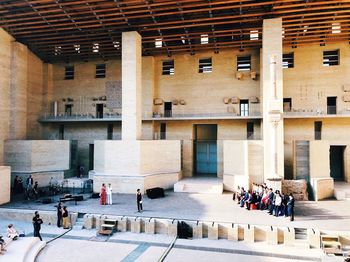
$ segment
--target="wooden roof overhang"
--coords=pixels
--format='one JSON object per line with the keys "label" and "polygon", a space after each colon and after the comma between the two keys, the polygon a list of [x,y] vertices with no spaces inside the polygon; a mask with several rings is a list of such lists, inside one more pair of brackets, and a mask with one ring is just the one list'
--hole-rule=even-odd
{"label": "wooden roof overhang", "polygon": [[[166,54],[170,56],[175,53],[186,52],[193,54],[201,50],[209,50],[217,52],[225,48],[234,48],[241,49],[261,47],[262,20],[267,18],[282,17],[283,21],[284,35],[283,41],[285,45],[295,47],[302,45],[314,43],[324,44],[345,40],[349,42],[350,0],[289,0],[275,1],[239,0],[86,0],[82,1],[72,0],[2,0],[0,4],[0,26],[8,32],[20,42],[25,44],[42,59],[47,62],[66,62],[78,60],[86,60],[96,58],[107,59],[120,56],[121,46],[121,32],[137,30],[142,36],[142,46],[144,55]],[[209,42],[205,44],[201,43],[201,35],[208,35]],[[258,32],[259,38],[255,40],[250,39],[250,33]],[[162,39],[161,47],[155,47],[155,39]],[[98,51],[93,52],[93,44],[98,47]]]}

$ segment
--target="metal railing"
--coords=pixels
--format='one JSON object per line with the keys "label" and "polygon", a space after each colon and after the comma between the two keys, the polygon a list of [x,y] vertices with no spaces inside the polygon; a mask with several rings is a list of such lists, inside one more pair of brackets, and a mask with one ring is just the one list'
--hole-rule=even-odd
{"label": "metal railing", "polygon": [[121,119],[121,113],[117,112],[111,113],[104,113],[103,115],[97,116],[97,115],[90,112],[91,113],[75,113],[69,114],[65,113],[56,115],[52,113],[45,113],[40,116],[41,121],[42,120],[76,120],[95,119]]}
{"label": "metal railing", "polygon": [[293,108],[289,111],[284,111],[284,114],[287,115],[316,115],[314,116],[321,115],[334,115],[332,114],[339,115],[350,115],[350,107],[349,109],[345,109],[337,110],[337,106],[326,106],[328,107],[316,108],[311,108],[305,109],[297,108]]}
{"label": "metal railing", "polygon": [[261,114],[260,110],[249,110],[249,114],[246,116],[241,116],[239,112],[220,112],[208,110],[179,110],[175,109],[173,110],[169,110],[158,112],[154,112],[148,111],[144,112],[144,118],[178,118],[199,117],[204,118],[219,117],[223,117],[227,118],[231,117],[238,118],[257,117],[261,116]]}

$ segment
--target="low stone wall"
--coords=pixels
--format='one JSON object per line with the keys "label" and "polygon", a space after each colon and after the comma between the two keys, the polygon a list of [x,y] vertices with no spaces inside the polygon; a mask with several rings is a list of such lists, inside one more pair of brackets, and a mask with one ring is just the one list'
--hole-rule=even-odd
{"label": "low stone wall", "polygon": [[[0,219],[2,219],[20,221],[32,222],[35,210],[12,209],[4,208],[0,208]],[[56,225],[57,221],[57,215],[55,211],[39,211],[40,216],[42,219],[44,224],[51,225]],[[73,226],[76,222],[78,215],[78,213],[70,212],[71,223]]]}
{"label": "low stone wall", "polygon": [[330,198],[334,196],[334,182],[333,178],[312,178],[310,182],[313,190],[314,200],[316,201]]}
{"label": "low stone wall", "polygon": [[288,194],[292,193],[295,199],[298,200],[308,200],[307,183],[307,181],[305,180],[283,180],[282,183],[282,190],[283,194]]}

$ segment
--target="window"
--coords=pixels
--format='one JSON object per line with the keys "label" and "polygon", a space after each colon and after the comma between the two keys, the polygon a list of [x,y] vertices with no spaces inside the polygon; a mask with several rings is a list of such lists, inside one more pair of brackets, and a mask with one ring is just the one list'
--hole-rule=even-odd
{"label": "window", "polygon": [[339,65],[339,50],[336,50],[332,51],[323,51],[323,66],[330,66]]}
{"label": "window", "polygon": [[66,66],[65,69],[65,80],[70,80],[74,79],[74,66]]}
{"label": "window", "polygon": [[323,121],[315,121],[314,124],[314,139],[317,140],[321,140],[322,123],[322,122]]}
{"label": "window", "polygon": [[337,114],[337,97],[327,97],[327,114]]}
{"label": "window", "polygon": [[62,124],[60,125],[59,126],[59,140],[64,140],[64,125]]}
{"label": "window", "polygon": [[97,64],[96,67],[96,78],[105,78],[106,76],[106,64]]}
{"label": "window", "polygon": [[209,43],[209,39],[207,34],[203,34],[202,36],[201,34],[201,44],[208,44]]}
{"label": "window", "polygon": [[247,100],[240,100],[240,116],[248,116],[249,114],[249,101]]}
{"label": "window", "polygon": [[250,40],[259,40],[259,34],[258,30],[251,30],[250,33]]}
{"label": "window", "polygon": [[108,124],[107,129],[107,140],[112,140],[113,138],[113,124]]}
{"label": "window", "polygon": [[282,64],[283,68],[293,68],[294,66],[294,53],[286,53],[288,54],[283,54],[283,62]]}
{"label": "window", "polygon": [[237,71],[250,71],[251,69],[251,57],[250,55],[248,56],[241,56],[237,57]]}
{"label": "window", "polygon": [[174,75],[174,60],[166,60],[168,61],[163,61],[162,70],[162,75]]}
{"label": "window", "polygon": [[283,101],[283,111],[286,112],[290,112],[292,108],[292,98],[284,98]]}
{"label": "window", "polygon": [[166,138],[166,123],[161,123],[160,126],[160,138],[161,140],[165,140]]}
{"label": "window", "polygon": [[212,58],[202,58],[204,59],[199,59],[199,73],[211,73],[212,71]]}
{"label": "window", "polygon": [[161,48],[163,46],[162,41],[162,40],[163,39],[159,38],[155,40],[155,47],[157,48]]}
{"label": "window", "polygon": [[99,43],[93,43],[92,50],[93,53],[98,53],[99,51]]}
{"label": "window", "polygon": [[341,33],[341,27],[340,23],[339,23],[335,22],[337,23],[332,23],[332,34],[336,34]]}
{"label": "window", "polygon": [[250,139],[254,139],[254,122],[247,122],[247,137],[248,141]]}

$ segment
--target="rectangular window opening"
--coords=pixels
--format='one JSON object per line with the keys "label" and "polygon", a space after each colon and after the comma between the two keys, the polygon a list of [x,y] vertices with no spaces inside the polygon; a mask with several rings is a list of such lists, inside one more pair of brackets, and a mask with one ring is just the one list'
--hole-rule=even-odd
{"label": "rectangular window opening", "polygon": [[283,54],[283,58],[282,67],[285,68],[294,68],[294,53],[285,53],[287,54]]}
{"label": "rectangular window opening", "polygon": [[250,71],[251,69],[251,57],[250,55],[248,56],[238,56],[237,59],[237,71]]}
{"label": "rectangular window opening", "polygon": [[161,48],[163,45],[162,39],[161,38],[157,38],[155,41],[155,47],[157,48]]}
{"label": "rectangular window opening", "polygon": [[68,80],[73,80],[74,78],[74,66],[66,66],[65,69],[65,78],[63,79]]}
{"label": "rectangular window opening", "polygon": [[332,66],[339,65],[339,50],[335,50],[331,51],[323,51],[323,66]]}
{"label": "rectangular window opening", "polygon": [[174,70],[174,60],[166,60],[168,61],[163,61],[162,68],[162,75],[174,75],[175,71]]}
{"label": "rectangular window opening", "polygon": [[96,73],[95,77],[98,78],[105,78],[106,76],[106,64],[97,64],[96,67]]}
{"label": "rectangular window opening", "polygon": [[259,40],[259,31],[257,30],[251,30],[250,33],[250,40]]}
{"label": "rectangular window opening", "polygon": [[166,138],[166,123],[161,123],[160,126],[160,138],[161,140],[165,140]]}
{"label": "rectangular window opening", "polygon": [[254,139],[254,122],[247,122],[247,139],[249,140]]}
{"label": "rectangular window opening", "polygon": [[292,109],[292,98],[284,98],[283,101],[283,111],[286,112],[290,112]]}
{"label": "rectangular window opening", "polygon": [[212,58],[202,58],[204,59],[199,59],[199,73],[211,73],[212,71]]}
{"label": "rectangular window opening", "polygon": [[332,23],[332,34],[336,34],[341,33],[341,27],[340,23],[336,22],[337,23]]}
{"label": "rectangular window opening", "polygon": [[208,44],[209,43],[209,39],[207,34],[203,34],[202,36],[201,34],[201,44]]}
{"label": "rectangular window opening", "polygon": [[314,136],[315,140],[321,140],[322,125],[322,121],[315,121],[314,124]]}
{"label": "rectangular window opening", "polygon": [[113,140],[113,124],[108,124],[107,129],[107,140]]}

